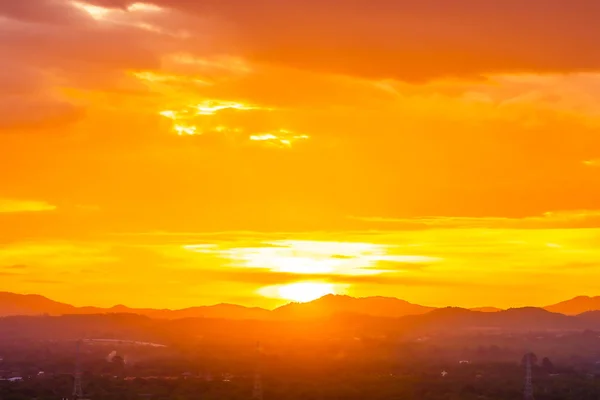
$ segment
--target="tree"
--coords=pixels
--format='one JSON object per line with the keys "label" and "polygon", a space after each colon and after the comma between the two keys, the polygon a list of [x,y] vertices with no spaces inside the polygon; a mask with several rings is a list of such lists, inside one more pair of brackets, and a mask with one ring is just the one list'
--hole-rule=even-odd
{"label": "tree", "polygon": [[544,370],[548,373],[554,373],[555,369],[555,368],[553,364],[548,357],[544,357],[542,361],[542,366]]}

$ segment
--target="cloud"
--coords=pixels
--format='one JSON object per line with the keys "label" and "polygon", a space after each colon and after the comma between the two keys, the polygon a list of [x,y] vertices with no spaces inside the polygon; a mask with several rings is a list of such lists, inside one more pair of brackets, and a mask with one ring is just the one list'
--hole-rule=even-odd
{"label": "cloud", "polygon": [[52,211],[56,210],[56,206],[43,201],[26,200],[22,200],[5,198],[0,198],[0,213],[16,213],[37,212]]}
{"label": "cloud", "polygon": [[275,272],[269,269],[223,268],[218,270],[193,271],[189,270],[171,271],[174,276],[182,276],[191,279],[203,279],[216,282],[232,282],[250,284],[258,286],[265,286],[289,284],[302,281],[324,282],[338,284],[367,285],[412,286],[470,286],[465,282],[429,277],[418,277],[392,273],[387,273],[376,275],[365,275],[359,276],[328,274],[306,274],[279,272]]}
{"label": "cloud", "polygon": [[573,210],[558,212],[548,212],[540,216],[516,217],[448,217],[443,216],[431,217],[397,218],[375,217],[350,217],[352,219],[375,224],[389,224],[394,225],[395,229],[463,229],[467,228],[479,229],[483,228],[498,229],[543,229],[566,228],[587,228],[600,226],[600,210]]}
{"label": "cloud", "polygon": [[[67,123],[79,118],[85,105],[75,102],[64,91],[68,88],[71,92],[84,89],[119,90],[142,93],[146,90],[130,75],[129,71],[159,68],[164,52],[183,50],[178,25],[183,29],[190,24],[190,18],[178,13],[165,13],[155,7],[134,6],[121,10],[87,7],[87,3],[67,0],[33,0],[25,2],[0,1],[0,52],[11,55],[0,75],[0,83],[10,96],[5,96],[0,103],[0,111],[5,117],[0,123],[0,129],[40,128],[55,127],[62,122]],[[198,40],[192,38],[186,43],[197,48],[203,48]]]}
{"label": "cloud", "polygon": [[[461,0],[450,3],[443,0],[410,1],[367,0],[322,2],[317,0],[298,2],[281,2],[277,0],[260,0],[249,3],[242,0],[218,0],[199,2],[176,0],[152,0],[155,4],[201,15],[209,15],[230,28],[229,37],[233,37],[237,46],[252,60],[331,72],[417,81],[451,76],[474,78],[485,74],[526,72],[555,73],[588,71],[600,68],[600,57],[595,54],[594,34],[600,30],[595,22],[597,12],[595,0],[535,0],[524,3],[519,0],[497,0],[491,1]],[[96,0],[95,4],[109,4]]]}
{"label": "cloud", "polygon": [[[80,1],[79,5],[94,4],[96,14],[83,11],[65,1],[35,0],[35,4],[16,6],[8,1],[0,10],[13,19],[28,21],[48,20],[81,25],[86,17],[94,22],[130,27],[147,32],[170,32],[179,25],[194,38],[209,33],[211,41],[225,53],[237,53],[248,60],[261,64],[279,65],[324,72],[376,78],[391,78],[409,81],[422,81],[447,77],[476,78],[493,74],[586,72],[600,69],[600,59],[594,52],[593,32],[599,30],[595,23],[593,0],[577,0],[566,2],[559,0],[532,0],[525,5],[519,0],[483,2],[475,0],[458,0],[450,6],[442,0],[409,1],[363,0],[327,3],[311,0],[297,3],[262,0],[250,4],[241,0],[190,2],[182,0],[154,0],[146,2],[161,7],[159,12],[151,12],[141,7],[130,7],[137,2],[124,0],[108,0]],[[191,46],[178,46],[184,51]],[[193,14],[197,23],[190,23]]]}
{"label": "cloud", "polygon": [[274,132],[255,134],[250,136],[250,140],[258,142],[261,142],[279,147],[291,147],[294,142],[301,140],[306,140],[310,138],[308,135],[301,135],[295,134],[287,130],[281,130]]}

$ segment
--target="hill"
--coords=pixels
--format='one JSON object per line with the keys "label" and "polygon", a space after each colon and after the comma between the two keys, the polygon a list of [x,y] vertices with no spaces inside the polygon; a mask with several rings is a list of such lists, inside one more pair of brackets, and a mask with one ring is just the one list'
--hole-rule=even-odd
{"label": "hill", "polygon": [[585,296],[580,296],[574,298],[570,300],[565,301],[552,305],[544,307],[547,311],[555,312],[567,315],[576,315],[584,313],[590,311],[595,311],[600,310],[600,296],[593,297]]}
{"label": "hill", "polygon": [[130,340],[160,343],[168,345],[201,340],[205,343],[248,343],[260,340],[289,342],[319,340],[346,340],[353,341],[357,338],[397,338],[414,339],[432,335],[443,337],[460,336],[466,333],[490,333],[494,335],[499,333],[566,332],[578,332],[600,330],[600,312],[591,312],[576,316],[567,316],[536,308],[511,309],[494,313],[488,313],[456,308],[435,309],[429,313],[395,318],[374,317],[356,314],[342,314],[316,319],[244,320],[201,318],[191,318],[172,320],[151,318],[134,314],[80,315],[50,316],[46,317],[22,316],[0,318],[0,340],[73,340],[79,338],[94,339]]}
{"label": "hill", "polygon": [[270,310],[258,308],[250,308],[237,305],[223,304],[195,307],[177,310],[137,308],[132,308],[122,305],[107,308],[93,307],[76,307],[68,304],[57,302],[39,295],[19,294],[4,292],[0,292],[0,316],[33,316],[46,315],[50,316],[96,314],[135,314],[157,319],[204,318],[245,319],[270,319]]}
{"label": "hill", "polygon": [[[240,320],[259,320],[268,321],[272,320],[315,319],[324,318],[340,315],[357,315],[384,318],[396,318],[422,315],[438,310],[448,314],[448,309],[429,307],[411,303],[400,299],[388,297],[371,297],[357,298],[340,295],[328,295],[314,301],[305,303],[291,303],[272,310],[231,304],[192,307],[178,310],[142,308],[131,308],[124,305],[119,305],[108,308],[92,307],[76,307],[72,305],[55,301],[36,294],[27,295],[4,292],[0,292],[0,316],[74,315],[89,314],[135,314],[152,318],[169,320],[189,318],[210,318]],[[600,297],[589,297],[582,296],[542,308],[551,313],[557,313],[572,316],[591,311],[600,311]],[[506,315],[504,310],[493,307],[480,307],[469,309],[460,309],[460,312],[469,311],[482,314],[495,314]],[[513,310],[505,310],[510,314]],[[479,317],[483,319],[492,317]],[[457,309],[452,309],[457,313]]]}
{"label": "hill", "polygon": [[133,308],[121,305],[108,308],[90,307],[76,307],[68,304],[60,303],[39,295],[24,295],[4,292],[0,294],[0,316],[10,316],[21,315],[25,316],[46,315],[56,316],[71,314],[137,314],[156,319],[209,318],[216,318],[240,320],[260,320],[308,318],[318,318],[341,314],[356,314],[383,317],[398,317],[409,315],[423,314],[435,309],[415,304],[394,298],[377,297],[357,298],[342,296],[329,295],[308,303],[291,303],[271,311],[266,309],[229,304],[193,307],[176,310],[163,309]]}
{"label": "hill", "polygon": [[42,296],[34,294],[29,294],[25,295],[6,292],[0,292],[0,316],[27,315],[60,315],[77,313],[77,308],[71,305],[54,301]]}
{"label": "hill", "polygon": [[321,318],[331,316],[337,314],[355,314],[379,317],[395,318],[410,315],[415,315],[424,314],[433,310],[435,308],[413,304],[396,298],[378,297],[355,298],[348,296],[332,295],[328,295],[308,303],[292,303],[278,308],[274,310],[275,317],[280,319],[315,318]]}

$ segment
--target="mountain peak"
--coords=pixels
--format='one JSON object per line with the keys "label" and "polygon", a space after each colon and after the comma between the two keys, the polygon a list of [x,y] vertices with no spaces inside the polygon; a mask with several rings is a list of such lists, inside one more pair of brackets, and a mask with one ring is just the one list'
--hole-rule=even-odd
{"label": "mountain peak", "polygon": [[546,310],[563,314],[568,315],[576,315],[581,314],[588,311],[600,310],[600,296],[593,297],[587,296],[578,296],[578,297],[552,305],[545,307]]}
{"label": "mountain peak", "polygon": [[423,314],[434,309],[434,308],[417,305],[396,298],[380,297],[367,297],[357,298],[345,295],[336,295],[330,294],[308,303],[291,303],[273,310],[275,314],[283,318],[318,318],[329,317],[338,314],[357,314],[374,316],[379,317],[399,317],[409,315]]}

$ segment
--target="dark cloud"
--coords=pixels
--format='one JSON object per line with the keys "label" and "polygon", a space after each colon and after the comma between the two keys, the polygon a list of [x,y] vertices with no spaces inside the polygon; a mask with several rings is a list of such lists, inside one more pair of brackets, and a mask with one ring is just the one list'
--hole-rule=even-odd
{"label": "dark cloud", "polygon": [[152,0],[157,4],[220,19],[224,25],[230,26],[241,48],[254,60],[328,71],[376,77],[392,77],[408,80],[424,80],[443,76],[476,77],[482,74],[513,72],[574,72],[600,68],[600,56],[596,51],[596,38],[600,32],[597,21],[600,16],[600,4],[595,0],[489,0],[460,0],[449,2],[445,0],[335,0],[326,2],[318,0],[297,1],[261,0],[250,2],[242,0],[210,0],[199,2],[180,0]]}
{"label": "dark cloud", "polygon": [[[331,72],[383,78],[387,77],[415,81],[420,81],[449,76],[475,78],[485,74],[523,72],[553,73],[588,71],[600,68],[600,57],[595,50],[595,39],[600,32],[597,20],[600,16],[600,4],[594,0],[489,0],[459,0],[451,2],[444,0],[334,0],[325,2],[317,0],[296,1],[258,0],[251,2],[240,0],[210,0],[193,2],[185,0],[150,0],[154,4],[205,19],[191,31],[201,37],[199,30],[210,24],[219,27],[218,41],[223,52],[237,52],[255,61]],[[38,0],[23,2],[1,0],[0,13],[19,20],[40,22],[51,21],[71,22],[79,17],[78,11],[65,6],[66,1]],[[135,1],[121,0],[87,0],[91,4],[123,10]],[[129,41],[133,31],[116,41],[104,41],[116,48],[123,48],[122,40]]]}
{"label": "dark cloud", "polygon": [[0,0],[0,17],[5,17],[17,20],[35,23],[60,24],[70,24],[82,19],[82,11],[75,9],[69,2],[61,0],[30,0],[24,1]]}
{"label": "dark cloud", "polygon": [[[0,112],[3,116],[0,126],[1,131],[25,128],[55,127],[77,120],[81,115],[82,109],[65,98],[59,88],[70,88],[147,94],[147,89],[128,74],[132,70],[160,69],[162,55],[166,53],[183,51],[190,48],[200,52],[205,46],[206,40],[199,19],[179,13],[132,13],[122,9],[110,21],[98,20],[68,0],[34,0],[22,1],[0,0],[0,53],[9,55],[0,73],[0,85],[5,95],[0,103]],[[195,30],[196,35],[183,40],[177,36],[178,30],[201,26]],[[113,1],[110,6],[119,5]]]}

